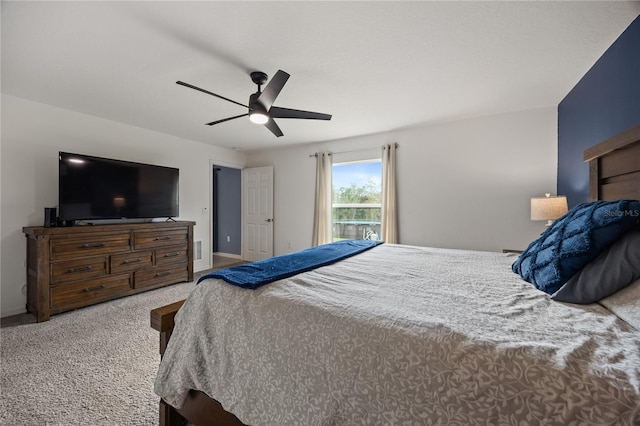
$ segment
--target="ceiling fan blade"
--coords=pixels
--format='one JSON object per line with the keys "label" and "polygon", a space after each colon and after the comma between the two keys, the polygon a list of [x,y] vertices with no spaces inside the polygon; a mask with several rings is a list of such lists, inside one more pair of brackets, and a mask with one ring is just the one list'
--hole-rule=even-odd
{"label": "ceiling fan blade", "polygon": [[256,101],[263,105],[266,110],[269,110],[285,84],[290,76],[289,74],[279,69],[269,82]]}
{"label": "ceiling fan blade", "polygon": [[331,120],[332,115],[328,114],[300,110],[284,108],[277,107],[273,106],[269,111],[269,115],[274,118],[283,118],[304,119]]}
{"label": "ceiling fan blade", "polygon": [[250,108],[248,106],[235,101],[214,93],[208,91],[197,87],[187,83],[180,81],[178,81],[175,83],[192,89],[197,90],[202,92],[213,96],[227,101],[238,105],[246,108]]}
{"label": "ceiling fan blade", "polygon": [[208,123],[205,124],[209,126],[210,126],[231,120],[249,115],[250,114],[246,113],[244,114],[243,114],[227,118],[215,121]]}
{"label": "ceiling fan blade", "polygon": [[270,119],[263,125],[266,127],[277,137],[280,137],[284,135],[279,127],[272,118],[268,118]]}

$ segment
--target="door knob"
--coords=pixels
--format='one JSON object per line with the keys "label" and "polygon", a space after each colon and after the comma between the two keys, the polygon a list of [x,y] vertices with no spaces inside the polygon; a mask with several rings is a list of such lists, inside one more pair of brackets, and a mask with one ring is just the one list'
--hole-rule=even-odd
{"label": "door knob", "polygon": [[268,219],[265,219],[265,221],[270,223],[271,222],[274,220],[270,218],[266,218]]}

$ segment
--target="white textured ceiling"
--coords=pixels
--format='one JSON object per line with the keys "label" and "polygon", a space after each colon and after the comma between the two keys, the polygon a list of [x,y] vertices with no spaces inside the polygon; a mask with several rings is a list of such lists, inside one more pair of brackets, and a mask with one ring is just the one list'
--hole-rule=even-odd
{"label": "white textured ceiling", "polygon": [[[313,1],[205,2],[168,1],[162,2],[2,2],[2,92],[8,94],[205,143],[244,150],[336,139],[443,121],[539,107],[557,105],[585,73],[640,12],[640,2],[613,1],[527,2],[422,2],[317,2]],[[278,119],[284,137],[276,138],[266,128],[250,123],[247,117],[208,127],[204,123],[245,112],[242,107],[175,84],[178,79],[246,104],[256,88],[247,74],[256,69],[272,76],[279,68],[292,75],[274,105],[334,114],[332,121]]]}

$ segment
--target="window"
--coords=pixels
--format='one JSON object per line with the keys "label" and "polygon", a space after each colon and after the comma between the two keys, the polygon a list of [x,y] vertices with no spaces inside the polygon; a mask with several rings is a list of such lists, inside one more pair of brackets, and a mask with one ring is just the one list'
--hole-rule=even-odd
{"label": "window", "polygon": [[332,211],[333,241],[348,239],[362,239],[379,240],[380,234],[382,191],[381,187],[382,165],[380,159],[352,162],[334,163],[332,169]]}

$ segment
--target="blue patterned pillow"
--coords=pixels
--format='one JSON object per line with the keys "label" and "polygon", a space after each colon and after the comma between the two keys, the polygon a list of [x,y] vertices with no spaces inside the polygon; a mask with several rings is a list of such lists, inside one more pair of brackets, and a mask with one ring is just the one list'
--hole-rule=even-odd
{"label": "blue patterned pillow", "polygon": [[580,204],[556,221],[536,240],[523,252],[512,266],[513,271],[542,291],[552,294],[588,263],[595,258],[612,243],[637,224],[640,218],[640,202],[632,200],[619,200],[614,202],[600,201]]}

